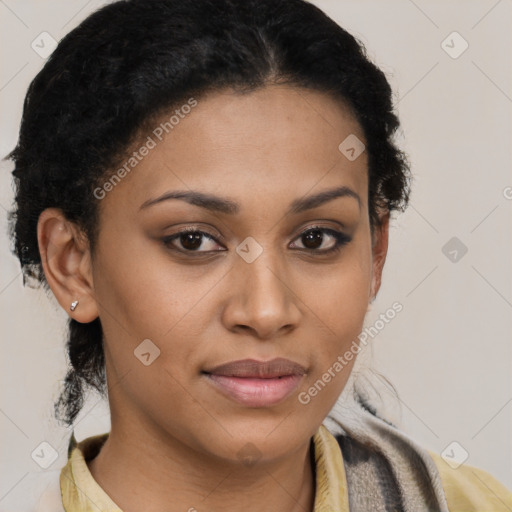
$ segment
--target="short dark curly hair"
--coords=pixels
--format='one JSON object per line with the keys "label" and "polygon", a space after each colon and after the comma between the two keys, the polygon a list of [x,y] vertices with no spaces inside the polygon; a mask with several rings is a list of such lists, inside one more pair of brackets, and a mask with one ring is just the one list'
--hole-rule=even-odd
{"label": "short dark curly hair", "polygon": [[[393,139],[400,122],[393,111],[392,92],[384,73],[369,60],[363,44],[313,5],[303,0],[120,0],[107,5],[92,14],[61,40],[54,52],[30,85],[25,99],[18,143],[9,156],[16,163],[13,173],[16,190],[15,208],[10,214],[10,229],[14,252],[20,260],[26,283],[48,286],[42,268],[36,233],[38,217],[45,208],[57,207],[86,234],[93,251],[99,228],[98,200],[92,191],[112,174],[116,162],[130,150],[142,130],[164,113],[191,96],[198,98],[207,93],[229,89],[244,93],[275,83],[284,83],[326,93],[348,106],[364,131],[368,161],[369,184],[368,195],[370,224],[373,229],[380,224],[379,210],[404,210],[409,198],[409,165],[405,154],[397,148]],[[86,388],[91,387],[105,394],[105,366],[102,328],[99,318],[85,325],[70,318],[67,348],[70,366],[61,395],[55,405],[56,416],[70,426],[82,407]]]}

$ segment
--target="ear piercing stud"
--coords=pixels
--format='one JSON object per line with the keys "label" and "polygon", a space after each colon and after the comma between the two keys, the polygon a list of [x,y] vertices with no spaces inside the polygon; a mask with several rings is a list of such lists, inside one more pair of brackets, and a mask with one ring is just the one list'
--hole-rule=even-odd
{"label": "ear piercing stud", "polygon": [[76,300],[72,302],[70,306],[70,310],[73,311],[75,310],[79,302],[80,301]]}

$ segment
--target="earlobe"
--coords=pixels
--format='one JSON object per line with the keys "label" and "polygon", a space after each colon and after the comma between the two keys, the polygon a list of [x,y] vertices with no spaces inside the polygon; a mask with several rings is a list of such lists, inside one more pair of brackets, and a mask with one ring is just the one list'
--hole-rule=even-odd
{"label": "earlobe", "polygon": [[63,309],[74,319],[82,323],[88,323],[98,317],[98,308],[94,296],[94,292],[89,244],[86,238],[76,225],[67,219],[60,209],[48,208],[42,212],[38,220],[37,233],[39,248],[43,270],[49,286]]}

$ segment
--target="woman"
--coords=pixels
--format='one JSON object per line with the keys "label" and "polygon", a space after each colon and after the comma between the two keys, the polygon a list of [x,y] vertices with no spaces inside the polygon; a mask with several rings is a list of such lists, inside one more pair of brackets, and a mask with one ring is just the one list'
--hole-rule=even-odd
{"label": "woman", "polygon": [[341,434],[335,437],[322,424],[346,385],[357,356],[361,330],[368,306],[379,291],[387,250],[390,214],[406,207],[409,191],[408,161],[391,139],[399,125],[385,76],[366,57],[362,45],[318,9],[302,0],[130,0],[112,3],[93,14],[63,39],[27,92],[18,146],[12,153],[17,191],[13,228],[16,251],[26,274],[48,286],[70,317],[67,347],[71,367],[55,412],[71,426],[81,408],[85,389],[92,387],[108,396],[112,424],[110,433],[70,443],[70,455],[53,495],[66,512],[101,511],[263,510],[288,511],[436,511],[503,510],[512,507],[512,495],[487,472],[467,466],[452,470],[437,454],[425,451],[378,414],[360,395],[347,396]]}

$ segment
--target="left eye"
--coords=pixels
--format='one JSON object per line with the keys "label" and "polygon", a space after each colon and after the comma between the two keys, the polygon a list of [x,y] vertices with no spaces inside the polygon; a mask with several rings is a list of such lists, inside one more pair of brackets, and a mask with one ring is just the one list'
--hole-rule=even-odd
{"label": "left eye", "polygon": [[303,246],[298,248],[321,253],[327,253],[338,250],[344,245],[348,243],[351,239],[345,234],[332,229],[317,227],[312,227],[301,233],[297,239],[300,240]]}

